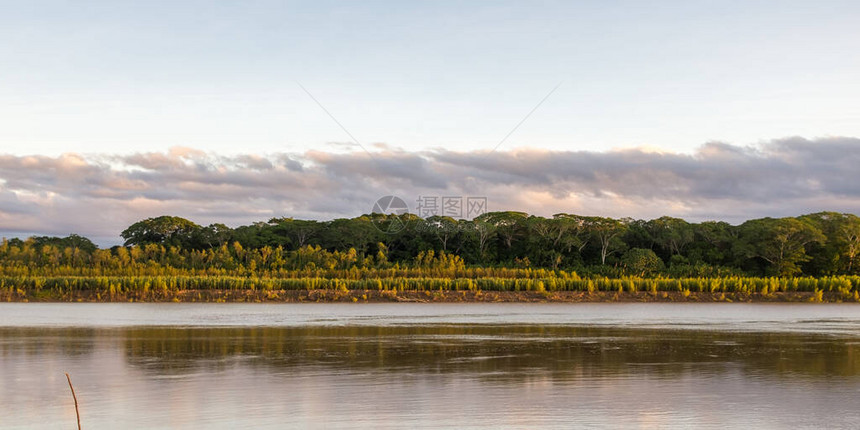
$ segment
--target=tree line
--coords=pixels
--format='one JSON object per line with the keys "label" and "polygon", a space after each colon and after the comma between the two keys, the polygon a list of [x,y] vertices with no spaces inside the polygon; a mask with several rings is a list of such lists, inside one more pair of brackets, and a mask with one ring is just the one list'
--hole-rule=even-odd
{"label": "tree line", "polygon": [[663,217],[651,220],[618,219],[560,213],[550,218],[508,211],[486,213],[470,221],[437,216],[424,219],[411,214],[397,215],[374,214],[324,221],[277,218],[231,229],[222,223],[202,226],[184,218],[164,216],[137,221],[121,233],[125,245],[102,250],[86,238],[74,235],[64,238],[50,237],[4,240],[0,248],[0,259],[5,267],[52,264],[79,267],[98,265],[138,265],[205,270],[213,267],[244,271],[319,268],[331,265],[331,269],[405,267],[445,258],[443,265],[451,266],[562,269],[604,276],[762,276],[822,276],[858,274],[858,254],[860,250],[860,218],[852,214],[822,212],[795,217],[754,219],[738,225],[715,221],[691,223],[679,218]]}

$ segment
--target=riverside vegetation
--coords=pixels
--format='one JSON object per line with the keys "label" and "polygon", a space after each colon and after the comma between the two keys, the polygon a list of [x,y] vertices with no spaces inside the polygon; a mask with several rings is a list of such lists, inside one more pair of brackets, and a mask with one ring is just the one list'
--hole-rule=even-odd
{"label": "riverside vegetation", "polygon": [[790,218],[752,220],[736,226],[721,222],[690,223],[670,216],[648,221],[559,214],[549,219],[516,212],[492,212],[470,221],[441,217],[419,218],[413,215],[373,215],[322,222],[281,218],[232,229],[218,223],[205,228],[185,219],[167,216],[142,220],[123,231],[124,245],[102,250],[81,235],[4,240],[0,244],[0,300],[9,301],[597,301],[614,300],[641,301],[859,301],[860,281],[856,260],[860,245],[860,219],[854,215],[826,212]]}

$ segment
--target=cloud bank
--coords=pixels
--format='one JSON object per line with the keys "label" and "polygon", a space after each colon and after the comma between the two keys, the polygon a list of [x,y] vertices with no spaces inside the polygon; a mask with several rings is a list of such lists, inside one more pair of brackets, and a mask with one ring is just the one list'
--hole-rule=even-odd
{"label": "cloud bank", "polygon": [[368,212],[380,196],[397,195],[407,201],[414,212],[419,196],[458,196],[487,197],[489,210],[519,210],[546,216],[561,212],[619,217],[651,218],[668,214],[692,220],[716,219],[737,222],[759,216],[786,216],[825,210],[860,213],[860,138],[787,138],[748,147],[708,142],[693,154],[663,153],[638,148],[605,152],[524,149],[504,152],[461,152],[442,150],[413,153],[389,148],[376,152],[329,153],[325,152],[254,154],[224,156],[188,148],[174,148],[167,152],[143,152],[130,155],[69,153],[57,157],[0,155],[0,231],[4,234],[81,234],[119,243],[118,232],[141,218],[166,214],[184,216],[200,224],[223,222],[233,226],[283,216],[319,219],[350,217]]}

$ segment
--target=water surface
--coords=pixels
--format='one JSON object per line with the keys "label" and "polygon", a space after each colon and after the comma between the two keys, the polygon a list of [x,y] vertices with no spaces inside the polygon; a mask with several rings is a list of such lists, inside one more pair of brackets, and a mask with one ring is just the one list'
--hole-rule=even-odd
{"label": "water surface", "polygon": [[63,372],[71,373],[81,404],[84,428],[472,428],[669,427],[822,428],[854,427],[860,420],[860,305],[726,304],[204,304],[15,304],[0,305],[0,428],[71,428],[74,424],[74,409]]}

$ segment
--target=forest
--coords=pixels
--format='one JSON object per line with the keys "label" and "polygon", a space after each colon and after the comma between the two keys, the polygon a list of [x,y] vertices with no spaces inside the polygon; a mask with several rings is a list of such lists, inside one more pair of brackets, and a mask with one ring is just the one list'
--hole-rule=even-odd
{"label": "forest", "polygon": [[323,221],[278,218],[232,229],[222,224],[201,226],[180,217],[164,216],[138,221],[120,233],[125,245],[101,250],[88,239],[77,235],[4,240],[0,246],[0,263],[5,269],[14,266],[64,266],[82,268],[125,267],[131,263],[197,270],[212,268],[249,273],[285,269],[371,267],[378,268],[419,264],[430,255],[448,255],[470,267],[563,269],[609,277],[632,276],[821,276],[858,274],[860,247],[860,216],[826,211],[797,217],[753,219],[737,226],[715,221],[690,223],[678,218],[663,217],[647,221],[561,214],[548,218],[517,212],[490,212],[470,221],[437,216],[424,219],[411,214],[399,215],[370,214],[354,218]]}
{"label": "forest", "polygon": [[740,293],[807,292],[819,298],[826,292],[841,300],[858,300],[859,282],[857,256],[860,246],[860,217],[850,214],[824,212],[788,218],[761,218],[734,225],[723,222],[690,223],[679,218],[663,217],[647,221],[561,214],[548,218],[517,212],[491,212],[469,221],[436,216],[423,219],[413,215],[370,214],[354,218],[320,221],[280,218],[235,228],[220,224],[202,226],[180,217],[164,216],[138,221],[120,233],[125,245],[100,250],[91,240],[77,235],[3,240],[0,244],[0,299],[12,300],[34,295],[62,299],[84,292],[111,297],[132,292],[139,298],[168,297],[168,293],[188,290],[271,291],[319,290],[416,291],[557,291],[651,293]]}

